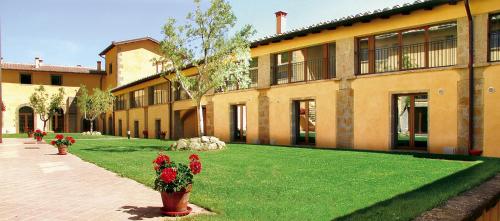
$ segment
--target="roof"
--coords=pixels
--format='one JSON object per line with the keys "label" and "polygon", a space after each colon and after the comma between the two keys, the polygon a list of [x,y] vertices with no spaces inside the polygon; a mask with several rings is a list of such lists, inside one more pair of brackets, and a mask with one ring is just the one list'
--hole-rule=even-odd
{"label": "roof", "polygon": [[413,11],[423,9],[428,10],[440,5],[447,4],[456,4],[459,0],[418,0],[412,3],[406,3],[401,6],[399,5],[362,13],[341,18],[322,22],[308,26],[291,30],[283,33],[266,36],[256,40],[251,43],[251,48],[257,47],[260,45],[265,45],[291,39],[313,33],[318,33],[324,30],[333,30],[340,26],[351,26],[355,23],[367,23],[374,19],[379,18],[387,19],[391,16],[399,14],[408,14]]}
{"label": "roof", "polygon": [[2,69],[11,70],[31,71],[52,72],[69,73],[92,74],[105,74],[105,71],[98,71],[95,69],[87,67],[69,66],[62,66],[48,65],[42,64],[40,67],[36,68],[34,64],[30,64],[10,63],[2,63],[1,66]]}
{"label": "roof", "polygon": [[155,39],[148,36],[146,37],[138,38],[134,39],[119,41],[112,41],[112,43],[99,54],[101,56],[105,54],[114,47],[118,45],[120,45],[132,43],[142,41],[150,41],[156,44],[159,44],[159,41]]}
{"label": "roof", "polygon": [[111,90],[111,92],[115,92],[123,89],[137,85],[148,81],[156,79],[162,76],[160,75],[162,74],[153,74],[155,75],[151,75],[126,84],[116,87]]}

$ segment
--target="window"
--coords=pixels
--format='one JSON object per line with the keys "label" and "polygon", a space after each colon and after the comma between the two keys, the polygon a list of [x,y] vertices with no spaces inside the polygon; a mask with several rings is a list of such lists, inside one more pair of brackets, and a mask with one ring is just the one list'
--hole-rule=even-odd
{"label": "window", "polygon": [[143,107],[144,105],[144,90],[142,89],[140,90],[136,90],[138,91],[131,92],[131,102],[130,104],[131,108]]}
{"label": "window", "polygon": [[489,57],[489,61],[500,61],[500,14],[496,14],[494,15],[490,15],[489,22],[489,51],[488,55]]}
{"label": "window", "polygon": [[62,76],[60,75],[51,75],[51,85],[58,85],[58,86],[62,85]]}
{"label": "window", "polygon": [[185,100],[189,99],[189,96],[185,90],[183,90],[180,84],[181,83],[176,82],[175,85],[175,97],[174,97],[176,101]]}
{"label": "window", "polygon": [[21,73],[20,76],[20,83],[23,84],[32,84],[32,75],[28,73]]}
{"label": "window", "polygon": [[253,57],[251,61],[250,62],[249,72],[249,76],[251,80],[251,82],[249,86],[250,88],[254,88],[257,87],[258,79],[258,57],[254,58]]}
{"label": "window", "polygon": [[149,103],[152,104],[164,104],[168,102],[168,84],[166,83],[158,85],[157,85],[150,87],[149,99]]}
{"label": "window", "polygon": [[335,77],[335,60],[336,50],[335,43],[328,43],[321,45],[313,46],[297,50],[277,54],[272,58],[274,58],[272,70],[272,83],[273,85],[297,82],[312,81],[325,79],[329,79]]}
{"label": "window", "polygon": [[457,24],[456,26],[456,22],[422,27],[407,30],[364,37],[358,39],[358,74],[365,74],[378,73],[425,68],[440,67],[456,65],[457,47],[457,43],[456,39],[457,33]]}
{"label": "window", "polygon": [[124,110],[125,108],[125,95],[118,95],[115,100],[115,110]]}
{"label": "window", "polygon": [[108,74],[112,74],[113,70],[113,66],[112,63],[109,63],[108,66]]}

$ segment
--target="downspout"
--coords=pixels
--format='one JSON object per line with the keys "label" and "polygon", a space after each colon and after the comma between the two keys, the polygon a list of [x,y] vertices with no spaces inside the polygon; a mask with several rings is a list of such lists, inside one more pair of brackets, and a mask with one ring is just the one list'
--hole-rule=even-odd
{"label": "downspout", "polygon": [[474,149],[474,71],[473,67],[474,61],[474,31],[473,20],[470,8],[470,4],[469,0],[465,0],[465,9],[467,14],[468,24],[468,40],[469,50],[468,54],[469,58],[468,65],[469,89],[469,127],[468,134],[469,132],[468,152]]}

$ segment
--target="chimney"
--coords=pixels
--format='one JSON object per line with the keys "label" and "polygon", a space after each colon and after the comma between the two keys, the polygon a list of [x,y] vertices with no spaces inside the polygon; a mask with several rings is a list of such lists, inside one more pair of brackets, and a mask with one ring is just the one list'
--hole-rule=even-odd
{"label": "chimney", "polygon": [[276,17],[276,34],[281,34],[286,31],[286,19],[287,13],[282,11],[279,11],[275,13]]}
{"label": "chimney", "polygon": [[82,67],[82,65],[78,64],[79,65],[75,65],[78,67]]}
{"label": "chimney", "polygon": [[35,57],[35,68],[39,68],[40,66],[40,58],[39,57]]}
{"label": "chimney", "polygon": [[97,61],[97,71],[100,72],[101,70],[101,61]]}

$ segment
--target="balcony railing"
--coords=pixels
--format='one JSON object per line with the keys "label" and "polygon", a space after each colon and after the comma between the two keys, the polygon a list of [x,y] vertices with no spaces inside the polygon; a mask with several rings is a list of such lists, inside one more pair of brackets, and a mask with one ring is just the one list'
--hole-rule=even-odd
{"label": "balcony railing", "polygon": [[449,39],[429,42],[382,48],[377,48],[374,50],[364,49],[360,49],[358,55],[359,67],[358,74],[364,74],[381,73],[386,72],[407,70],[427,68],[451,66],[457,64],[457,42],[456,38],[451,38]]}
{"label": "balcony railing", "polygon": [[302,62],[297,62],[274,66],[271,69],[272,75],[272,84],[275,85],[291,83],[298,82],[311,81],[334,78],[336,73],[335,66],[335,57],[331,57],[327,59],[320,59],[310,60]]}
{"label": "balcony railing", "polygon": [[500,30],[496,31],[494,31],[490,33],[489,52],[489,61],[500,61]]}

